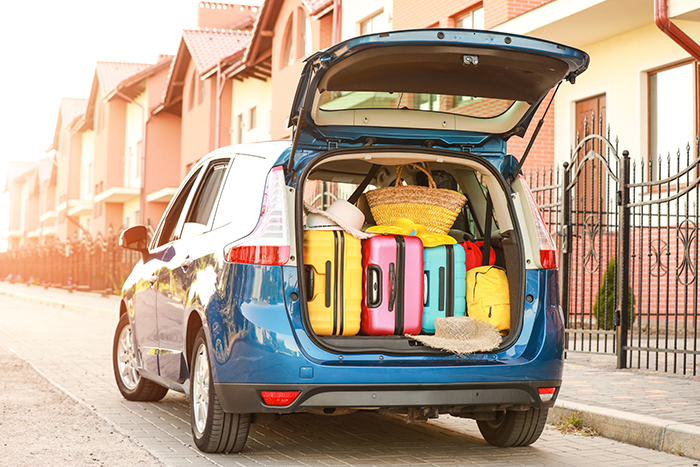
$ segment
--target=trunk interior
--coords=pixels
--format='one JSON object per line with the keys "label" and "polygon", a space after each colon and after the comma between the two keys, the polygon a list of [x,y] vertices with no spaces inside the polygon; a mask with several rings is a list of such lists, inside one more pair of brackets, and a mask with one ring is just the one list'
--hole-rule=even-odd
{"label": "trunk interior", "polygon": [[[525,256],[521,229],[506,181],[493,166],[477,155],[435,149],[375,148],[368,147],[360,149],[340,149],[324,153],[309,163],[301,175],[299,186],[304,190],[297,190],[297,251],[302,253],[307,217],[302,202],[324,211],[337,199],[349,199],[364,180],[367,185],[355,203],[365,216],[364,230],[377,224],[365,196],[370,190],[395,185],[397,167],[403,165],[401,173],[402,184],[429,186],[428,176],[421,171],[407,164],[417,164],[429,170],[437,188],[459,192],[467,198],[448,234],[458,243],[468,241],[483,241],[485,236],[487,201],[486,193],[490,191],[493,204],[491,227],[491,244],[496,256],[496,265],[506,270],[510,301],[510,330],[503,334],[499,351],[513,344],[521,330],[525,292]],[[339,353],[380,353],[392,355],[450,355],[446,351],[435,349],[404,335],[369,335],[362,331],[354,335],[331,335],[314,332],[310,321],[308,302],[314,294],[314,281],[309,274],[310,267],[304,253],[299,263],[304,316],[309,334],[320,347]],[[365,292],[361,300],[366,303]],[[362,280],[367,281],[366,272]],[[406,264],[406,269],[414,266]]]}

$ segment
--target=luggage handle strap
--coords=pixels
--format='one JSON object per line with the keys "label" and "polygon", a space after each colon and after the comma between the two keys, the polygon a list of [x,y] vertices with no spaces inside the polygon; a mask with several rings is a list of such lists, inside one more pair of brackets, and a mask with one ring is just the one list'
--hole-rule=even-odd
{"label": "luggage handle strap", "polygon": [[361,183],[357,186],[355,190],[352,194],[348,199],[349,203],[354,205],[358,200],[371,180],[377,173],[381,167],[379,164],[373,164],[369,171]]}

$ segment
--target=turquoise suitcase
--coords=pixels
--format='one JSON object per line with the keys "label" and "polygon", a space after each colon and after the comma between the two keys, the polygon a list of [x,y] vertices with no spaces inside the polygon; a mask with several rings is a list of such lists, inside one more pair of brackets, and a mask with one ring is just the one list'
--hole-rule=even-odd
{"label": "turquoise suitcase", "polygon": [[424,303],[422,332],[428,334],[435,334],[435,320],[439,317],[466,316],[466,257],[464,247],[458,244],[427,248],[424,249]]}

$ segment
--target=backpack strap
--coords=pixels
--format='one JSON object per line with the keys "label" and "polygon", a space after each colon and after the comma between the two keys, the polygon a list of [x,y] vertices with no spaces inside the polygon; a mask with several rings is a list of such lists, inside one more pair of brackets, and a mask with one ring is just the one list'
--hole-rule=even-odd
{"label": "backpack strap", "polygon": [[490,192],[487,192],[486,215],[484,231],[483,253],[482,256],[482,266],[485,266],[489,264],[491,245],[490,247],[491,239],[491,233],[493,210],[493,202],[491,197]]}

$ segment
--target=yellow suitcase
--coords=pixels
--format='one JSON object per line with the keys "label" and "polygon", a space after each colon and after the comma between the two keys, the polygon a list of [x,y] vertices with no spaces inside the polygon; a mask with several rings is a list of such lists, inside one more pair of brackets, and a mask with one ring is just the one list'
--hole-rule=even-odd
{"label": "yellow suitcase", "polygon": [[362,264],[361,241],[340,230],[305,230],[304,235],[303,253],[305,266],[309,320],[314,332],[320,335],[356,335],[360,329],[362,294]]}

